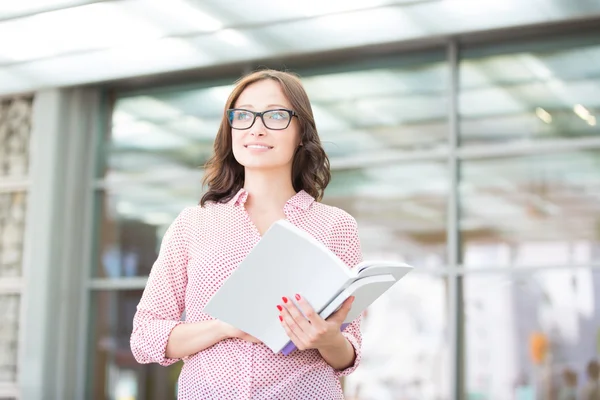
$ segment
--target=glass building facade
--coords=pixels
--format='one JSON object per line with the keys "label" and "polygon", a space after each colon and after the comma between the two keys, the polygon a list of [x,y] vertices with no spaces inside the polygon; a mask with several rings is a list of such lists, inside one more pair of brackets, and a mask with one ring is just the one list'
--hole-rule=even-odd
{"label": "glass building facade", "polygon": [[[468,37],[413,45],[402,50],[376,47],[376,51],[345,55],[342,60],[286,62],[285,67],[300,74],[312,102],[319,134],[332,163],[332,179],[322,202],[345,209],[357,219],[365,258],[398,259],[417,268],[368,310],[363,326],[364,356],[361,368],[343,381],[348,399],[554,399],[571,384],[574,373],[578,391],[586,384],[586,366],[600,355],[600,120],[600,31],[580,32],[572,26],[563,33],[548,27],[526,35],[513,33],[477,40]],[[26,229],[33,229],[44,206],[37,199],[32,220],[26,224],[30,183],[48,174],[43,165],[61,165],[54,181],[38,193],[64,193],[52,200],[61,215],[59,239],[71,241],[56,256],[64,282],[72,282],[61,301],[73,302],[74,322],[61,324],[58,357],[63,349],[74,361],[56,366],[70,391],[89,399],[174,399],[180,366],[137,365],[128,346],[133,317],[164,232],[183,207],[197,204],[202,194],[202,165],[209,158],[224,104],[235,80],[258,64],[166,85],[102,86],[81,106],[76,93],[62,98],[13,98],[0,101],[0,176],[7,177],[0,186],[0,312],[5,318],[0,329],[0,391],[28,373],[16,361],[31,366],[33,350],[27,349],[34,325],[29,308],[21,307],[21,292],[36,287],[22,279],[22,254],[40,245],[23,245]],[[32,168],[35,178],[28,177],[30,124],[52,118],[35,112],[37,106],[58,102],[86,117],[66,115],[73,131],[84,129],[86,138],[74,143],[65,133],[47,146],[31,133],[38,155],[43,148],[56,155]]]}

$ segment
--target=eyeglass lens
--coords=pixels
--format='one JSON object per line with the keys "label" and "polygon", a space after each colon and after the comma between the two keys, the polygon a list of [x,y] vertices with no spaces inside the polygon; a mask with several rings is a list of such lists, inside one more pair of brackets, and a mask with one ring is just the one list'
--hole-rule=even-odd
{"label": "eyeglass lens", "polygon": [[[291,116],[289,112],[284,110],[271,110],[273,111],[268,111],[263,114],[263,122],[266,128],[275,130],[280,129],[285,129],[289,125]],[[256,115],[249,111],[241,110],[231,110],[229,113],[229,120],[232,128],[237,129],[248,129],[253,125]]]}

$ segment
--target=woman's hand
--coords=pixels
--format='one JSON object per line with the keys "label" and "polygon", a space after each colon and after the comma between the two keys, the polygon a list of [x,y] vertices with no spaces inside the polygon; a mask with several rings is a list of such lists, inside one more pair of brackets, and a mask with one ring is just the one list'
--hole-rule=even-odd
{"label": "woman's hand", "polygon": [[280,312],[280,321],[288,336],[299,350],[314,349],[320,350],[335,346],[339,344],[342,335],[340,329],[342,324],[351,308],[354,297],[348,298],[342,305],[340,309],[333,314],[326,320],[320,317],[305,299],[297,294],[295,296],[298,306],[297,306],[286,297],[282,297],[283,303],[277,306]]}
{"label": "woman's hand", "polygon": [[224,334],[225,338],[238,338],[249,342],[256,343],[262,343],[261,341],[253,336],[222,321],[219,321],[222,330]]}

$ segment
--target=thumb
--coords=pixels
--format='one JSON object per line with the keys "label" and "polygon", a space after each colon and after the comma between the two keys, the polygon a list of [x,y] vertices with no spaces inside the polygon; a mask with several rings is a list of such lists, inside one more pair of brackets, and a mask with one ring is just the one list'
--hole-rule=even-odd
{"label": "thumb", "polygon": [[338,323],[341,325],[350,311],[355,297],[353,296],[352,296],[347,299],[346,299],[342,305],[329,319]]}

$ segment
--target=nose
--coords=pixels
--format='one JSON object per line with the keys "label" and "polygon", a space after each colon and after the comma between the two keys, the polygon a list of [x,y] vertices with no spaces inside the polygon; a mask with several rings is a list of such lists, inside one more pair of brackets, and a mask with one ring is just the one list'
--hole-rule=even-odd
{"label": "nose", "polygon": [[253,136],[264,136],[266,133],[266,128],[263,123],[261,118],[257,117],[255,122],[250,130],[250,134]]}

